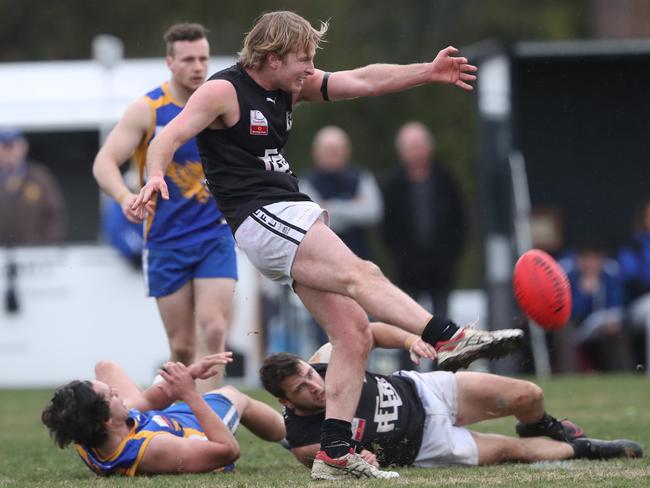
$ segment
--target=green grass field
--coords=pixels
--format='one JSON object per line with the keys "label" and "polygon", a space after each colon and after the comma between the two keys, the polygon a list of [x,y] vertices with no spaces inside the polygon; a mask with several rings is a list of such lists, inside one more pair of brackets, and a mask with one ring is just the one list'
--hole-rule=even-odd
{"label": "green grass field", "polygon": [[[243,427],[237,436],[242,446],[242,455],[235,473],[137,478],[98,478],[85,467],[71,449],[61,451],[54,447],[40,421],[40,411],[51,396],[51,391],[13,390],[0,391],[0,488],[9,487],[202,487],[303,486],[309,484],[309,471],[297,464],[289,453],[279,446],[255,440]],[[547,409],[555,416],[572,418],[593,437],[609,439],[625,437],[639,441],[646,449],[650,449],[650,379],[645,376],[592,376],[557,378],[540,383],[546,393]],[[568,461],[555,463],[515,464],[478,468],[400,469],[401,479],[394,481],[358,482],[368,486],[406,485],[411,486],[485,486],[518,487],[523,485],[537,487],[553,485],[583,488],[589,486],[632,487],[650,486],[650,457],[639,460],[601,462],[587,461]],[[475,430],[508,434],[514,433],[514,420],[509,418],[479,424]],[[263,400],[273,402],[267,394],[257,391],[249,393]],[[329,483],[318,483],[320,487]]]}

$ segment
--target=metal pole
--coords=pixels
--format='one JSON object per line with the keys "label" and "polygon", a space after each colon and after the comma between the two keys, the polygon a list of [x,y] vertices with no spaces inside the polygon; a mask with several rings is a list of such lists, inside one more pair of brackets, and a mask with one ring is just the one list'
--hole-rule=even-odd
{"label": "metal pole", "polygon": [[[512,151],[509,157],[513,191],[514,221],[516,248],[519,255],[532,248],[532,243],[530,223],[530,197],[524,158],[520,151]],[[529,320],[530,328],[531,344],[535,370],[538,377],[548,377],[551,371],[549,357],[544,330],[533,320]]]}

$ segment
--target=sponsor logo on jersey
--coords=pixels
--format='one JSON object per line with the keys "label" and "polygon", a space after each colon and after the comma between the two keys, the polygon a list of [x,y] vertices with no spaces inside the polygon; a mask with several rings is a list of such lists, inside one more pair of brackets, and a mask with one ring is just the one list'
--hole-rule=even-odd
{"label": "sponsor logo on jersey", "polygon": [[361,418],[354,417],[351,422],[352,430],[352,439],[358,442],[362,442],[364,432],[366,427],[366,420]]}
{"label": "sponsor logo on jersey", "polygon": [[268,135],[268,122],[262,112],[258,110],[250,110],[250,135],[261,135],[265,136]]}
{"label": "sponsor logo on jersey", "polygon": [[286,113],[286,130],[289,131],[290,131],[292,127],[293,119],[292,112],[288,111]]}
{"label": "sponsor logo on jersey", "polygon": [[266,170],[271,171],[279,172],[290,173],[291,171],[289,164],[284,158],[282,154],[277,150],[279,149],[266,149],[264,156],[258,158],[264,163]]}

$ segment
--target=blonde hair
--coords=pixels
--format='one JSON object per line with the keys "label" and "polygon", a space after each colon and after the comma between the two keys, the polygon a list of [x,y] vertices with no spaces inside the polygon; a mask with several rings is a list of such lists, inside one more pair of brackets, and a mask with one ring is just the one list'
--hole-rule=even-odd
{"label": "blonde hair", "polygon": [[328,21],[321,21],[319,30],[315,29],[306,19],[291,11],[277,11],[263,14],[256,22],[251,31],[246,34],[242,50],[238,54],[240,63],[246,68],[259,69],[264,63],[266,54],[272,53],[283,58],[289,52],[307,51],[311,48],[319,48],[319,45],[328,29],[329,25]]}

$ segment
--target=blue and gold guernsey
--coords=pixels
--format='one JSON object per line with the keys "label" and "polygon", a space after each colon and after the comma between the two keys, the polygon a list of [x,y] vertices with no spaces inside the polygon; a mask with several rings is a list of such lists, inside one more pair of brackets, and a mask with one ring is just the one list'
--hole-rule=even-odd
{"label": "blue and gold guernsey", "polygon": [[[118,474],[130,476],[135,476],[141,460],[150,441],[157,435],[169,434],[186,438],[198,438],[208,441],[199,423],[187,404],[182,402],[161,411],[151,411],[143,412],[133,409],[128,413],[133,426],[128,434],[112,455],[103,457],[93,449],[75,443],[75,449],[89,468],[97,474],[101,475]],[[206,401],[233,434],[239,424],[239,416],[237,410],[227,398],[220,394],[215,393],[203,395]]]}
{"label": "blue and gold guernsey", "polygon": [[[155,202],[155,211],[148,216],[144,224],[145,247],[152,249],[176,249],[210,240],[230,232],[221,212],[206,186],[201,160],[195,139],[191,139],[175,152],[165,174],[165,181],[169,190],[169,200],[164,200],[157,195]],[[166,81],[163,85],[147,93],[144,98],[152,109],[152,118],[149,130],[133,156],[143,177],[148,146],[155,134],[181,112],[183,106],[174,99],[169,90],[169,86]]]}

